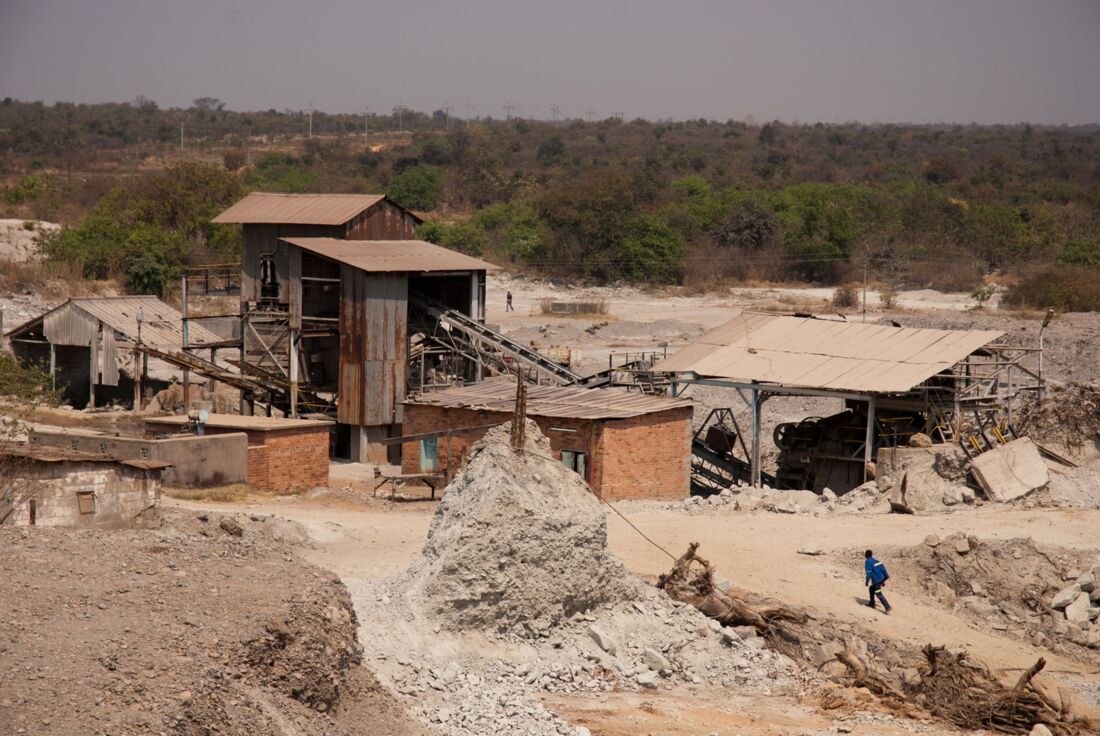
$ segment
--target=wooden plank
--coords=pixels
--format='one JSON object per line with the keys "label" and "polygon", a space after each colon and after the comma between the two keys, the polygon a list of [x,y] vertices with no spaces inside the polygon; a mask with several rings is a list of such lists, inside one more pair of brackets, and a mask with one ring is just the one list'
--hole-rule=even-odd
{"label": "wooden plank", "polygon": [[296,329],[301,329],[302,305],[302,250],[293,246],[288,252],[288,277],[286,293],[287,295],[289,328]]}

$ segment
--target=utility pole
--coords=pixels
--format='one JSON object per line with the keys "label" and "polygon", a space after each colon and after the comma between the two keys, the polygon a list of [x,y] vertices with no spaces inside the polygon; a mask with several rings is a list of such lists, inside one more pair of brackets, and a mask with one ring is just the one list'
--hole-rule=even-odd
{"label": "utility pole", "polygon": [[473,104],[467,101],[463,106],[466,118],[466,126],[468,127],[473,117],[473,113],[475,109]]}
{"label": "utility pole", "polygon": [[595,111],[591,107],[587,107],[584,112],[585,115],[588,122],[591,122]]}
{"label": "utility pole", "polygon": [[553,121],[557,121],[558,117],[560,113],[560,107],[555,103],[550,107],[550,111]]}
{"label": "utility pole", "polygon": [[625,114],[621,111],[617,112],[615,112],[611,115],[616,118],[620,121],[620,123],[624,121]]}
{"label": "utility pole", "polygon": [[515,103],[507,99],[503,107],[506,114],[506,121],[511,121],[512,113],[517,107]]}
{"label": "utility pole", "polygon": [[364,142],[367,147],[369,147],[369,126],[370,106],[366,104],[363,109],[364,125]]}
{"label": "utility pole", "polygon": [[313,121],[313,115],[314,111],[312,102],[308,102],[309,108],[307,111],[308,113],[308,138],[311,139],[312,137]]}
{"label": "utility pole", "polygon": [[189,117],[187,113],[181,111],[177,116],[180,128],[180,156],[184,156],[184,135],[185,123]]}
{"label": "utility pole", "polygon": [[404,131],[403,120],[403,113],[405,109],[403,98],[398,101],[399,102],[395,110],[398,116],[399,125],[398,127],[399,131]]}

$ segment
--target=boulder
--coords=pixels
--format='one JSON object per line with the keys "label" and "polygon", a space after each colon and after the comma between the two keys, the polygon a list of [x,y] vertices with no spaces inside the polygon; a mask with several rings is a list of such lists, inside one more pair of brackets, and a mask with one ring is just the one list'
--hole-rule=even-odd
{"label": "boulder", "polygon": [[973,595],[960,597],[960,600],[967,609],[979,616],[984,617],[997,613],[998,609],[989,602],[986,598],[980,596]]}
{"label": "boulder", "polygon": [[907,444],[911,447],[915,447],[924,448],[931,447],[933,443],[931,438],[926,434],[918,432],[910,436]]}
{"label": "boulder", "polygon": [[1082,623],[1087,622],[1093,618],[1089,612],[1092,610],[1089,599],[1088,594],[1079,592],[1074,600],[1069,605],[1065,607],[1065,613],[1067,621],[1074,623]]}
{"label": "boulder", "polygon": [[617,652],[617,646],[613,639],[605,632],[601,629],[595,626],[590,626],[588,631],[589,635],[592,639],[603,651],[615,656]]}
{"label": "boulder", "polygon": [[958,555],[967,555],[970,551],[970,545],[968,540],[966,537],[960,536],[954,540],[954,548]]}
{"label": "boulder", "polygon": [[642,654],[642,660],[646,665],[650,669],[657,672],[671,670],[671,665],[668,659],[662,654],[651,648],[646,648]]}
{"label": "boulder", "polygon": [[658,686],[659,678],[659,674],[651,670],[648,670],[640,674],[635,677],[635,682],[642,687],[649,689],[656,689]]}
{"label": "boulder", "polygon": [[1055,596],[1051,603],[1051,608],[1058,609],[1064,609],[1075,601],[1082,589],[1075,583],[1058,592]]}

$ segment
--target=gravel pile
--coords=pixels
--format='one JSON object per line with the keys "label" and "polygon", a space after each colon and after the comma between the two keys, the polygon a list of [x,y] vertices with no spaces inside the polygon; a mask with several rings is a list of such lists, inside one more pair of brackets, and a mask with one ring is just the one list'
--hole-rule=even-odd
{"label": "gravel pile", "polygon": [[576,734],[576,729],[538,703],[540,694],[745,685],[764,692],[786,681],[795,671],[789,661],[767,650],[754,631],[724,629],[695,610],[642,583],[606,551],[605,511],[576,474],[550,458],[549,444],[532,421],[527,424],[528,451],[518,455],[510,448],[508,425],[492,430],[476,447],[460,475],[447,488],[420,559],[406,572],[381,583],[363,582],[352,588],[361,622],[359,637],[380,679],[401,698],[410,712],[438,732],[456,736],[502,732],[531,735]]}
{"label": "gravel pile", "polygon": [[533,421],[527,420],[527,451],[517,454],[509,444],[510,423],[493,429],[474,447],[470,458],[450,485],[434,517],[420,561],[409,572],[409,587],[444,628],[520,632],[534,637],[571,616],[638,596],[640,585],[607,550],[606,520],[600,504],[579,475],[551,459],[550,443]]}

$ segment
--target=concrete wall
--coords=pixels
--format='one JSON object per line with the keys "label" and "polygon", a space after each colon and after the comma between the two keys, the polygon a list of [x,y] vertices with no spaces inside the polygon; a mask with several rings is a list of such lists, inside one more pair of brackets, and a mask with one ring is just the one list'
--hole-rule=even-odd
{"label": "concrete wall", "polygon": [[[253,428],[233,429],[206,426],[206,438],[243,434],[247,437],[246,460],[241,461],[247,466],[247,483],[257,490],[274,492],[303,491],[328,484],[329,456],[329,441],[332,425],[327,422],[304,422],[307,426],[280,428],[258,426]],[[167,432],[179,432],[179,425],[166,422],[159,423],[152,417],[145,421],[146,433]]]}
{"label": "concrete wall", "polygon": [[[160,516],[160,471],[139,469],[108,462],[63,461],[55,462],[16,459],[18,476],[13,482],[14,497],[21,498],[27,489],[34,491],[32,497],[14,510],[6,523],[21,526],[31,525],[33,500],[34,525],[41,526],[116,528],[129,528],[158,525]],[[81,493],[91,493],[93,502],[92,513],[81,513],[80,498]]]}
{"label": "concrete wall", "polygon": [[[560,418],[531,417],[550,440],[552,457],[560,460],[562,450],[588,453],[586,479],[600,496],[609,500],[628,498],[651,499],[679,499],[689,495],[690,468],[691,406],[620,420],[591,420]],[[409,435],[509,421],[511,412],[494,412],[411,404],[406,406],[403,433]],[[453,474],[465,461],[471,446],[483,437],[486,430],[451,436],[449,458],[446,438],[437,439],[438,466],[441,471],[449,465]],[[406,473],[420,473],[420,442],[410,442],[402,446],[402,470]]]}
{"label": "concrete wall", "polygon": [[206,487],[248,482],[247,436],[241,432],[207,436],[182,435],[164,439],[150,439],[118,436],[87,431],[34,429],[30,434],[30,440],[33,444],[107,455],[122,459],[150,459],[172,463],[171,467],[163,471],[162,480],[165,485],[179,487]]}

